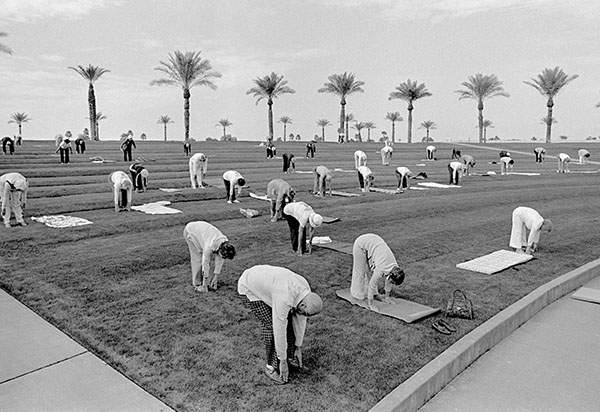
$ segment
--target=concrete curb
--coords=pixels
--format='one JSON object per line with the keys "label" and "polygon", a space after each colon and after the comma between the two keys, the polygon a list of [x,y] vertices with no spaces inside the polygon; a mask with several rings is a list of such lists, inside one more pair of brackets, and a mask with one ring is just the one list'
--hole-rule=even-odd
{"label": "concrete curb", "polygon": [[505,338],[546,306],[600,275],[600,259],[597,259],[559,277],[538,288],[502,311],[466,335],[442,353],[397,387],[373,407],[369,412],[415,412],[478,358]]}

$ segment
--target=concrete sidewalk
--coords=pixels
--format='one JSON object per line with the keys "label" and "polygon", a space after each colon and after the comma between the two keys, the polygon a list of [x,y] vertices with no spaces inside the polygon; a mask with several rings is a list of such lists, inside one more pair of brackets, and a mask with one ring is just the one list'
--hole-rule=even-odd
{"label": "concrete sidewalk", "polygon": [[0,410],[15,412],[57,412],[82,411],[165,412],[174,410],[132,382],[5,292],[0,290]]}
{"label": "concrete sidewalk", "polygon": [[[590,412],[600,410],[600,311],[600,304],[585,302],[571,298],[569,293],[540,312],[471,365],[419,410],[421,412],[445,412],[449,411],[472,412],[518,411],[539,412]],[[586,287],[600,290],[600,277],[586,283]]]}

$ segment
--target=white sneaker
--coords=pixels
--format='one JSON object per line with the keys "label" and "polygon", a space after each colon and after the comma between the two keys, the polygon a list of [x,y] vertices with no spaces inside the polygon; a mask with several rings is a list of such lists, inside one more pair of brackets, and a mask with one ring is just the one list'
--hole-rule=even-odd
{"label": "white sneaker", "polygon": [[228,204],[232,204],[232,201],[228,200],[227,202]]}
{"label": "white sneaker", "polygon": [[235,203],[240,203],[239,200],[235,199],[237,200],[232,201]]}

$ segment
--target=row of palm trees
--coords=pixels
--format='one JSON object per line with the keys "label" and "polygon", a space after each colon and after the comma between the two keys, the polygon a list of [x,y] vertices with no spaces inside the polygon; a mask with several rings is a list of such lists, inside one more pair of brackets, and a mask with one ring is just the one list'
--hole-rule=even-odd
{"label": "row of palm trees", "polygon": [[[150,85],[168,85],[182,89],[184,101],[184,119],[185,139],[189,139],[189,102],[192,88],[196,86],[206,86],[216,90],[215,79],[222,77],[221,73],[214,70],[209,60],[201,58],[200,52],[186,52],[176,51],[169,54],[169,61],[160,61],[160,66],[155,69],[166,76],[152,81]],[[459,100],[468,99],[477,100],[479,137],[479,142],[485,142],[484,129],[484,101],[495,96],[510,97],[495,74],[468,76],[468,81],[461,84],[464,88],[456,91],[460,95]],[[552,115],[555,97],[562,88],[578,77],[578,75],[567,75],[559,66],[552,69],[546,68],[536,77],[524,82],[539,91],[547,100],[546,142],[551,142]],[[341,74],[334,74],[328,77],[328,81],[316,92],[333,94],[340,99],[340,119],[338,133],[343,134],[348,140],[348,117],[345,112],[348,97],[355,93],[364,92],[363,87],[365,83],[357,79],[354,73],[345,72]],[[274,73],[253,80],[255,85],[246,93],[256,98],[256,104],[265,99],[268,107],[268,141],[273,141],[273,101],[283,94],[292,94],[296,91],[289,87],[284,77]],[[390,94],[388,100],[400,99],[407,102],[407,142],[412,143],[412,112],[414,108],[414,102],[422,98],[432,96],[424,84],[409,79],[395,88]],[[94,83],[110,70],[89,64],[87,68],[82,66],[68,67],[80,75],[88,84],[88,99],[91,140],[98,140],[98,127]],[[402,120],[399,112],[389,112],[385,118],[392,121],[392,141],[395,141],[395,122]],[[366,127],[369,131],[375,126],[368,123],[358,123],[354,126],[359,131]],[[284,140],[286,135],[285,128],[292,120],[281,117],[280,122],[284,124]],[[0,52],[12,53],[11,49],[0,43]],[[324,135],[325,119],[319,119],[318,124],[322,129]],[[159,118],[159,122],[164,123],[166,140],[166,123]],[[6,32],[0,32],[0,37],[6,37]]]}

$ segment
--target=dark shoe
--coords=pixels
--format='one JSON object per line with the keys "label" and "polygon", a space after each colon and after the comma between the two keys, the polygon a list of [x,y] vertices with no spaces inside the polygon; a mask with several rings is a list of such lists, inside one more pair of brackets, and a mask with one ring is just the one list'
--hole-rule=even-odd
{"label": "dark shoe", "polygon": [[438,322],[433,322],[432,324],[432,328],[441,333],[446,335],[450,335],[451,333],[451,332]]}
{"label": "dark shoe", "polygon": [[279,374],[276,370],[268,365],[266,365],[264,371],[265,375],[271,379],[271,380],[280,385],[283,385],[284,383]]}
{"label": "dark shoe", "polygon": [[438,322],[438,324],[444,327],[449,331],[453,333],[457,331],[457,330],[453,325],[449,323],[445,320],[444,319],[440,319]]}

